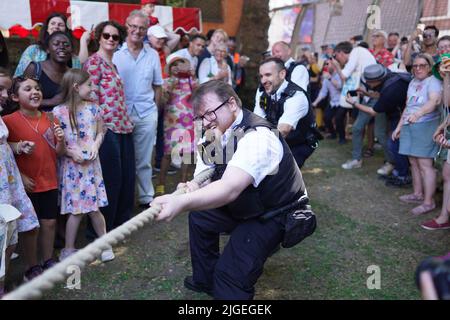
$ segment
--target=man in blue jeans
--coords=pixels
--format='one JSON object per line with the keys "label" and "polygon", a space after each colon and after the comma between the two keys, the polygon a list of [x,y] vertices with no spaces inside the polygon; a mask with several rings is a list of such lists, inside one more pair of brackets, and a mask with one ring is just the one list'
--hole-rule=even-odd
{"label": "man in blue jeans", "polygon": [[[380,93],[379,99],[373,107],[354,102],[350,96],[347,100],[352,106],[372,116],[376,116],[381,113],[386,113],[388,119],[390,123],[390,132],[394,131],[401,117],[402,112],[405,107],[408,88],[411,77],[409,74],[400,74],[391,72],[382,65],[378,64],[368,66],[364,70],[364,77],[368,85],[371,89]],[[409,166],[408,157],[398,154],[399,146],[399,141],[389,137],[388,142],[388,149],[390,153],[390,157],[395,160],[395,166],[391,177],[386,181],[386,185],[395,186],[405,186],[411,184],[411,179],[409,175]]]}

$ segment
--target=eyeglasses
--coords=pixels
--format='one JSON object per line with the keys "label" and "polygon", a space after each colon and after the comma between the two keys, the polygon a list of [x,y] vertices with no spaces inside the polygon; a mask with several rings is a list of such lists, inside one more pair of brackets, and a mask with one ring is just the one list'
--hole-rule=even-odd
{"label": "eyeglasses", "polygon": [[414,64],[412,67],[415,69],[423,69],[427,67],[429,67],[429,65],[427,64]]}
{"label": "eyeglasses", "polygon": [[109,40],[111,37],[113,41],[118,42],[120,40],[120,36],[116,34],[110,35],[112,34],[106,33],[102,33],[102,38],[106,40]]}
{"label": "eyeglasses", "polygon": [[202,121],[202,124],[204,119],[205,119],[210,122],[216,120],[217,118],[216,111],[228,103],[231,97],[230,97],[221,104],[216,108],[213,110],[205,112],[202,116],[196,116],[194,119],[194,121]]}
{"label": "eyeglasses", "polygon": [[423,36],[425,38],[431,38],[435,36],[435,34],[433,33],[424,33]]}
{"label": "eyeglasses", "polygon": [[133,30],[138,30],[140,32],[144,32],[148,29],[145,27],[140,27],[136,25],[128,24],[127,24],[130,29]]}

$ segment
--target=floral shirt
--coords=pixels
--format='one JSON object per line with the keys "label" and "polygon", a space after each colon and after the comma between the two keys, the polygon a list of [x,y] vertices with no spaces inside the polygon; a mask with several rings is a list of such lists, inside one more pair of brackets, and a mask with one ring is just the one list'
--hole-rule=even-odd
{"label": "floral shirt", "polygon": [[[30,63],[31,62],[41,62],[47,60],[47,53],[41,49],[39,45],[32,45],[28,47],[23,53],[18,64],[15,72],[14,77],[22,76],[24,72]],[[76,56],[72,56],[72,68],[81,69],[81,64],[79,58]]]}
{"label": "floral shirt", "polygon": [[385,48],[375,53],[374,49],[370,49],[370,51],[374,56],[378,63],[382,64],[383,66],[387,67],[393,64],[394,62],[394,57],[392,53]]}
{"label": "floral shirt", "polygon": [[84,69],[91,75],[91,79],[95,87],[94,91],[95,101],[103,109],[103,119],[106,127],[115,133],[126,134],[133,132],[133,124],[127,112],[125,101],[125,97],[123,83],[117,72],[97,53],[95,53],[84,63]]}

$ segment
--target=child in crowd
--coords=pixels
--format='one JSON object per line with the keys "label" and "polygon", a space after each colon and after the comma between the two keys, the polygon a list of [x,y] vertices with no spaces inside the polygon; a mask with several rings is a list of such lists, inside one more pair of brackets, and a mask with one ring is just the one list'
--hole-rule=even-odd
{"label": "child in crowd", "polygon": [[[17,165],[14,158],[13,152],[7,142],[9,133],[7,128],[2,119],[0,117],[0,204],[12,205],[21,212],[20,218],[17,222],[17,232],[21,232],[21,238],[23,241],[25,261],[29,268],[26,273],[27,278],[37,274],[30,271],[35,270],[42,272],[41,267],[37,265],[37,253],[36,246],[39,224],[37,217],[31,202],[25,192]],[[0,68],[0,111],[6,103],[8,98],[8,91],[11,87],[12,81],[6,70]],[[9,247],[5,249],[5,265],[7,266],[17,241],[14,230],[8,230],[12,232],[6,232],[11,236],[5,244]],[[24,142],[15,149],[24,152],[29,152],[28,142]],[[0,283],[0,297],[4,292],[4,287]],[[14,229],[13,223],[8,223],[8,229]]]}
{"label": "child in crowd", "polygon": [[[67,151],[61,160],[60,175],[59,179],[61,195],[61,214],[70,214],[66,226],[66,247],[61,251],[60,260],[64,259],[75,252],[75,242],[80,222],[85,214],[89,214],[95,231],[99,237],[106,233],[105,219],[98,208],[108,206],[107,197],[98,154],[105,133],[100,106],[92,102],[93,86],[89,75],[85,70],[70,69],[65,74],[62,81],[62,91],[64,103],[56,107],[52,112],[59,121],[66,137]],[[112,248],[102,251],[101,259],[104,263],[115,258]]]}
{"label": "child in crowd", "polygon": [[[42,101],[42,94],[39,84],[36,80],[25,77],[19,77],[14,79],[12,87],[11,99],[19,105],[19,110],[3,118],[9,131],[8,141],[15,154],[23,184],[37,214],[40,226],[39,239],[40,249],[44,263],[40,267],[37,263],[37,256],[38,232],[33,230],[37,227],[33,213],[28,213],[29,219],[22,229],[19,221],[19,238],[25,248],[25,259],[29,268],[25,273],[25,280],[30,280],[55,264],[53,257],[53,244],[55,236],[55,229],[58,203],[58,185],[56,175],[56,154],[64,153],[64,133],[60,127],[54,124],[46,114],[38,110]],[[19,190],[13,190],[15,197],[22,197]],[[20,212],[24,213],[24,209],[18,208]],[[26,209],[30,210],[27,204]]]}
{"label": "child in crowd", "polygon": [[194,151],[194,134],[193,111],[192,107],[189,101],[190,96],[197,85],[190,72],[190,62],[186,59],[178,56],[170,55],[167,60],[167,66],[170,77],[165,80],[164,87],[165,94],[168,98],[165,106],[164,119],[164,157],[161,163],[161,169],[159,177],[159,182],[156,188],[156,193],[161,195],[165,193],[165,182],[167,171],[171,161],[176,162],[182,157],[184,161],[181,167],[181,181],[186,182],[188,173],[189,163],[193,163],[191,159]]}

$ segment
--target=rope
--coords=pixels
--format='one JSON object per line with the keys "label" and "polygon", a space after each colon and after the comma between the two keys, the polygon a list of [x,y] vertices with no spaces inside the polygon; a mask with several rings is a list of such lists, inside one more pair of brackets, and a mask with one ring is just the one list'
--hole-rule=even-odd
{"label": "rope", "polygon": [[[21,286],[12,292],[4,296],[2,300],[17,300],[36,299],[41,297],[44,291],[52,289],[56,283],[66,280],[68,267],[76,265],[82,269],[100,256],[103,251],[108,249],[124,239],[154,219],[156,215],[160,212],[161,208],[157,206],[145,210],[122,225],[109,232],[54,266],[29,282]],[[208,169],[197,176],[194,180],[200,185],[212,177],[214,169]],[[186,193],[186,189],[179,189],[172,194],[176,195]]]}

